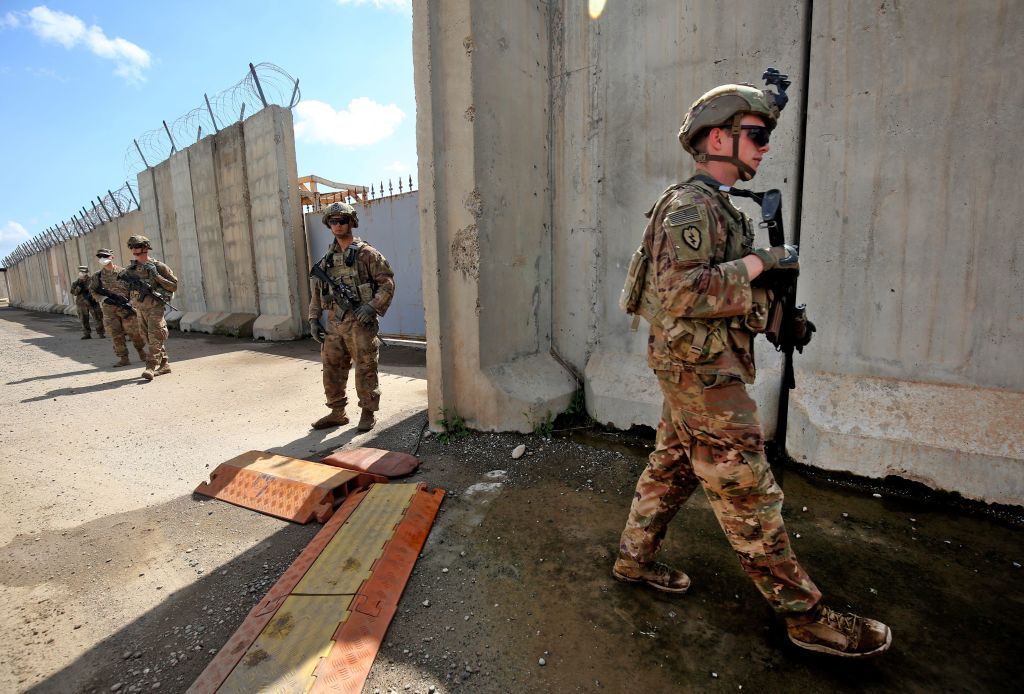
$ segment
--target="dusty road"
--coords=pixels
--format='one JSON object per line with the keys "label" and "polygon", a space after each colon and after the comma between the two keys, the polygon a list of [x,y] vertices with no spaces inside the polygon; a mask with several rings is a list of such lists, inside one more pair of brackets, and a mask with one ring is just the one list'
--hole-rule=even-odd
{"label": "dusty road", "polygon": [[[569,439],[475,433],[448,445],[427,436],[418,449],[424,465],[413,479],[450,490],[369,678],[364,692],[535,692],[820,691],[977,692],[1016,689],[1024,672],[1017,650],[1024,639],[1024,554],[1019,516],[992,517],[898,497],[891,489],[827,484],[791,470],[786,473],[787,521],[799,554],[832,605],[882,618],[894,627],[894,648],[881,659],[860,663],[836,662],[793,650],[730,552],[704,499],[697,493],[670,530],[663,555],[689,572],[695,584],[688,596],[672,597],[612,581],[608,569],[636,477],[643,464],[645,440],[593,430]],[[108,341],[80,341],[73,318],[0,308],[0,435],[3,439],[0,475],[7,501],[0,513],[0,606],[8,641],[0,656],[0,691],[78,692],[183,691],[316,531],[190,495],[215,464],[253,447],[303,458],[351,444],[413,451],[425,421],[422,352],[387,349],[382,362],[385,413],[375,432],[354,438],[352,428],[325,434],[307,429],[321,407],[318,355],[311,341],[273,345],[173,332],[169,345],[175,372],[146,385],[137,379],[142,367],[114,370]],[[512,461],[509,451],[525,442],[528,455]]]}

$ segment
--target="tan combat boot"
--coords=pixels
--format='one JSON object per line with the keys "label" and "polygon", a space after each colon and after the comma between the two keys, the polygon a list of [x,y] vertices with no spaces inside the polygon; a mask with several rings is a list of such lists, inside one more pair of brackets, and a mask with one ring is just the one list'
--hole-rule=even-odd
{"label": "tan combat boot", "polygon": [[311,425],[313,429],[326,429],[344,425],[348,423],[349,419],[343,410],[335,409],[331,413],[320,418]]}
{"label": "tan combat boot", "polygon": [[788,635],[791,642],[801,648],[830,655],[849,658],[874,656],[885,652],[891,644],[892,636],[889,627],[878,621],[860,617],[849,613],[840,613],[820,604],[806,613],[785,618]]}
{"label": "tan combat boot", "polygon": [[665,592],[680,594],[685,593],[690,586],[690,578],[683,572],[672,568],[661,562],[654,562],[640,567],[634,562],[620,558],[614,563],[612,571],[613,577],[620,581],[632,583],[643,582],[655,589]]}
{"label": "tan combat boot", "polygon": [[364,408],[362,410],[360,419],[357,426],[357,430],[363,432],[369,431],[375,427],[375,416],[374,411]]}
{"label": "tan combat boot", "polygon": [[156,366],[148,365],[141,375],[142,378],[148,381],[152,381],[155,376]]}
{"label": "tan combat boot", "polygon": [[119,361],[114,364],[113,367],[119,367],[126,366],[130,364],[127,353],[123,355],[119,355]]}
{"label": "tan combat boot", "polygon": [[155,371],[155,375],[162,375],[171,373],[171,369],[167,360],[164,358],[159,366]]}

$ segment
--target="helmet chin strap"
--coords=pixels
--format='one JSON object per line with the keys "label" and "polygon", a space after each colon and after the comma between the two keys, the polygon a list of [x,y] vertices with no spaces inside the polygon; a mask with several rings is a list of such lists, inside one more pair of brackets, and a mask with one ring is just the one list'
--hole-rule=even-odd
{"label": "helmet chin strap", "polygon": [[739,158],[739,145],[742,134],[741,129],[741,122],[743,113],[737,113],[733,118],[731,123],[730,130],[733,142],[732,152],[732,156],[711,155],[706,153],[699,154],[696,158],[696,162],[701,163],[709,161],[721,161],[729,163],[736,166],[739,178],[744,182],[750,181],[757,172]]}

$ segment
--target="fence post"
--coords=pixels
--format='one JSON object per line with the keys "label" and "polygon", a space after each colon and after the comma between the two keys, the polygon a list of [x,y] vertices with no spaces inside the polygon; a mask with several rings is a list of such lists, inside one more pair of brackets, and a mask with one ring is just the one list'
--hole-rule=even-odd
{"label": "fence post", "polygon": [[163,124],[172,146],[171,154],[174,154],[177,150],[176,145],[174,141],[168,126],[165,119],[162,122]]}
{"label": "fence post", "polygon": [[258,77],[253,64],[249,62],[250,71],[253,78],[255,82],[258,92],[260,98],[265,109],[268,105]]}
{"label": "fence post", "polygon": [[219,129],[216,122],[214,114],[207,95],[204,92],[204,99],[206,103],[215,131],[215,133],[219,133]]}

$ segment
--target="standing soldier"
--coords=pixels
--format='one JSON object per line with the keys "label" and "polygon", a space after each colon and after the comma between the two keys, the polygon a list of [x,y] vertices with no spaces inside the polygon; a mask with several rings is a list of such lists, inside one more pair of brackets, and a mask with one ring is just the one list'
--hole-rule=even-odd
{"label": "standing soldier", "polygon": [[141,328],[149,347],[147,367],[142,374],[143,379],[152,380],[157,375],[171,373],[164,344],[169,333],[164,315],[165,307],[179,284],[169,267],[161,261],[148,257],[152,247],[148,237],[138,235],[129,237],[127,244],[133,256],[131,264],[116,276],[129,287],[133,307],[138,314]]}
{"label": "standing soldier", "polygon": [[89,290],[88,266],[78,266],[79,276],[71,285],[70,291],[76,298],[76,305],[83,332],[81,339],[91,339],[91,318],[95,318],[97,325],[96,331],[100,338],[106,337],[103,321],[103,315],[98,303]]}
{"label": "standing soldier", "polygon": [[[361,415],[357,427],[358,431],[368,431],[375,426],[375,413],[379,408],[380,392],[378,379],[379,339],[378,316],[384,315],[394,297],[395,285],[392,268],[380,252],[357,237],[353,237],[353,229],[358,227],[358,219],[354,207],[344,203],[333,203],[324,212],[322,221],[332,232],[334,239],[325,255],[313,267],[310,276],[314,278],[308,315],[312,337],[322,345],[323,382],[329,413],[312,424],[313,429],[323,429],[347,424],[349,420],[345,412],[347,401],[346,389],[349,370],[355,363],[355,383]],[[320,316],[323,309],[329,309],[328,326],[325,332],[320,323]]]}
{"label": "standing soldier", "polygon": [[641,251],[648,260],[643,292],[652,319],[647,354],[665,398],[654,451],[637,485],[612,574],[621,581],[644,583],[663,592],[684,593],[691,583],[686,574],[654,560],[669,523],[697,485],[701,485],[742,567],[774,610],[785,619],[789,640],[801,648],[842,657],[870,656],[884,652],[891,643],[891,630],[881,622],[835,611],[821,603],[821,593],[795,558],[781,515],[783,496],[764,456],[764,440],[755,403],[744,387],[754,381],[753,337],[766,328],[769,292],[754,280],[764,273],[791,273],[798,270],[797,250],[790,245],[754,250],[754,222],[735,207],[721,187],[752,179],[767,149],[785,96],[744,84],[719,86],[696,101],[686,115],[678,137],[684,147],[696,160],[697,175],[666,190],[649,213]]}
{"label": "standing soldier", "polygon": [[145,342],[137,313],[130,303],[128,285],[117,276],[124,269],[113,263],[113,251],[101,247],[95,254],[102,268],[92,275],[89,287],[92,292],[105,297],[101,304],[104,324],[111,336],[115,353],[120,360],[112,366],[117,367],[130,365],[126,340],[126,335],[130,338],[142,362],[146,363]]}

